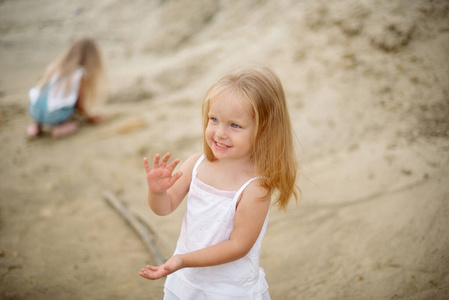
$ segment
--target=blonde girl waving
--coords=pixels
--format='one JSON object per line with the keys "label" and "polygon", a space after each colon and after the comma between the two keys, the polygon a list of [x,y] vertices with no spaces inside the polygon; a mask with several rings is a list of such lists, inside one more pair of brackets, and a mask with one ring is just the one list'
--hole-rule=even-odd
{"label": "blonde girl waving", "polygon": [[157,279],[168,275],[165,285],[165,299],[270,299],[263,269],[259,266],[261,243],[266,230],[271,199],[281,209],[285,209],[290,199],[297,196],[298,190],[296,186],[297,162],[293,144],[293,134],[282,85],[278,77],[268,68],[258,66],[249,68],[240,68],[226,75],[213,85],[206,94],[203,104],[204,154],[196,154],[187,159],[178,172],[173,173],[180,160],[169,163],[170,154],[156,155],[150,168],[148,160],[144,159],[148,185],[148,202],[153,212],[159,215],[168,215],[176,209],[188,193],[187,208],[174,255],[161,266],[148,266],[140,271],[139,275],[148,279]]}

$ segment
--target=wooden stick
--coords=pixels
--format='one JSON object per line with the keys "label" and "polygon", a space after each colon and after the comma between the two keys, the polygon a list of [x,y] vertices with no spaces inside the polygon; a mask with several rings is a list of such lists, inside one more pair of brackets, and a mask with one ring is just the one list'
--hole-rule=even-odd
{"label": "wooden stick", "polygon": [[111,191],[104,191],[104,197],[108,202],[124,219],[134,230],[140,237],[143,241],[146,247],[153,256],[156,265],[162,265],[165,261],[165,260],[156,244],[154,239],[152,235],[148,230],[133,214],[128,211],[125,207],[116,197]]}

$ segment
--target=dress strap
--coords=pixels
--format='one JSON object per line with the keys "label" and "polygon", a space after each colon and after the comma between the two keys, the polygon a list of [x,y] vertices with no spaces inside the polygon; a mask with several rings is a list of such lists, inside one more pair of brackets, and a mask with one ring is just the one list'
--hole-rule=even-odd
{"label": "dress strap", "polygon": [[195,164],[193,169],[192,172],[192,180],[196,177],[197,173],[197,170],[199,166],[204,159],[205,158],[205,154],[202,154]]}
{"label": "dress strap", "polygon": [[240,199],[241,194],[248,185],[252,182],[257,179],[259,179],[259,177],[254,177],[250,179],[246,182],[246,183],[241,186],[241,187],[237,192],[234,198],[237,204],[239,201],[239,197]]}

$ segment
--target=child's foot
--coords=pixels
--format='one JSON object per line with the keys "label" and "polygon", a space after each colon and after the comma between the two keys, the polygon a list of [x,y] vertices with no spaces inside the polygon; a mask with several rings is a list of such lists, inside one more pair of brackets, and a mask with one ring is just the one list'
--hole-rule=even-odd
{"label": "child's foot", "polygon": [[30,124],[27,128],[27,136],[30,138],[34,138],[38,137],[41,133],[41,130],[39,124],[33,123],[34,124]]}
{"label": "child's foot", "polygon": [[78,128],[78,124],[75,122],[66,122],[52,128],[51,132],[52,136],[52,137],[56,138],[68,135],[75,132]]}

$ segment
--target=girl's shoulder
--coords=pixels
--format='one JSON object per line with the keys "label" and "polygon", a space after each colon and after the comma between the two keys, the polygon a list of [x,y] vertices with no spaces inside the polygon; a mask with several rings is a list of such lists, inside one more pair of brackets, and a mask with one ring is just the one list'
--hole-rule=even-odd
{"label": "girl's shoulder", "polygon": [[246,193],[252,197],[260,199],[270,199],[271,195],[269,190],[264,184],[263,180],[259,177],[257,177],[249,183],[245,190]]}
{"label": "girl's shoulder", "polygon": [[186,159],[186,161],[182,164],[181,169],[184,175],[185,174],[191,175],[194,168],[196,164],[203,154],[201,153],[195,153]]}
{"label": "girl's shoulder", "polygon": [[203,155],[202,153],[196,153],[192,155],[186,159],[185,164],[191,164],[195,165],[196,163]]}

